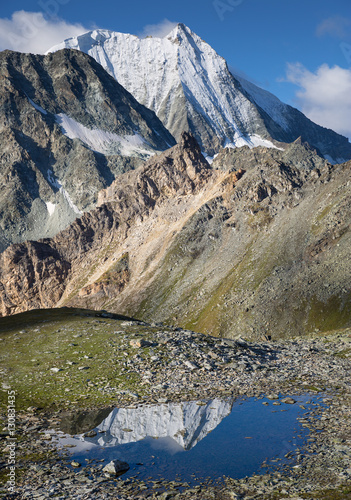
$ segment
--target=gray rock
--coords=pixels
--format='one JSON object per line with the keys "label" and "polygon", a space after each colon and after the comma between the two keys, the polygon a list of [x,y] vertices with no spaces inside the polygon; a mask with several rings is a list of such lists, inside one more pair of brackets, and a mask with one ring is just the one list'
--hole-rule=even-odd
{"label": "gray rock", "polygon": [[91,438],[96,436],[97,434],[98,433],[94,430],[87,432],[84,434],[84,437],[88,437]]}
{"label": "gray rock", "polygon": [[282,398],[282,402],[286,404],[295,404],[296,402],[297,401],[292,398],[288,397],[283,399]]}
{"label": "gray rock", "polygon": [[122,474],[128,471],[130,467],[128,463],[123,461],[117,460],[113,460],[103,468],[103,472],[108,475],[115,475]]}
{"label": "gray rock", "polygon": [[[53,236],[80,216],[82,211],[89,210],[95,206],[98,192],[110,185],[117,175],[141,165],[148,154],[136,152],[135,157],[126,157],[119,141],[112,141],[106,149],[96,152],[93,145],[69,137],[62,132],[58,115],[64,114],[87,129],[98,129],[118,135],[138,134],[146,140],[144,146],[150,153],[164,150],[176,142],[153,113],[137,102],[93,60],[81,52],[65,51],[46,56],[3,51],[0,57],[0,70],[3,83],[0,99],[0,121],[2,126],[0,134],[0,180],[3,187],[0,197],[0,251],[4,250],[9,244]],[[64,66],[66,78],[62,78],[61,70]]]}
{"label": "gray rock", "polygon": [[194,370],[198,368],[198,366],[194,363],[188,360],[185,360],[184,363],[184,365],[190,369],[190,370]]}
{"label": "gray rock", "polygon": [[266,396],[267,398],[268,399],[273,400],[277,400],[279,399],[279,395],[277,394],[270,394]]}

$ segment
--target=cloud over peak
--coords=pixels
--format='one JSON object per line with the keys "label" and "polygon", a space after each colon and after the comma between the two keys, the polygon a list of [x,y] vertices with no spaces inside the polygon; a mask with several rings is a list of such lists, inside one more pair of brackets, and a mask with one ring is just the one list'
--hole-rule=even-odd
{"label": "cloud over peak", "polygon": [[42,12],[29,12],[22,10],[13,13],[11,19],[5,18],[0,18],[0,50],[8,49],[23,52],[41,54],[45,53],[50,47],[61,42],[65,39],[82,33],[89,30],[80,24],[71,24],[55,16],[46,18]]}
{"label": "cloud over peak", "polygon": [[151,36],[157,38],[161,38],[165,37],[176,27],[178,23],[176,22],[169,21],[168,19],[163,19],[160,23],[154,24],[150,24],[145,26],[142,31],[139,35],[142,39],[144,37]]}

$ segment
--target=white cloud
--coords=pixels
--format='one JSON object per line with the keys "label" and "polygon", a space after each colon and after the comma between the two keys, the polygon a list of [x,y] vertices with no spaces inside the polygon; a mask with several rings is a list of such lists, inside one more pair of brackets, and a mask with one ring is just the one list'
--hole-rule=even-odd
{"label": "white cloud", "polygon": [[71,24],[59,18],[48,16],[47,20],[41,12],[29,12],[22,10],[14,12],[11,19],[5,18],[0,18],[0,50],[10,49],[21,52],[44,53],[52,46],[59,43],[65,39],[89,31],[80,24]]}
{"label": "white cloud", "polygon": [[351,19],[346,17],[338,16],[334,16],[324,20],[317,26],[316,31],[317,36],[321,36],[328,35],[344,40],[350,37],[351,25]]}
{"label": "white cloud", "polygon": [[338,66],[330,67],[326,64],[321,65],[314,74],[308,70],[300,63],[294,64],[288,64],[287,73],[287,80],[292,83],[299,86],[300,90],[296,92],[297,103],[302,112],[312,120],[322,126],[333,129],[335,131],[351,138],[351,69],[344,69]]}
{"label": "white cloud", "polygon": [[167,19],[164,19],[164,20],[157,24],[153,24],[147,25],[145,26],[139,36],[142,38],[143,37],[150,36],[158,38],[162,38],[167,36],[177,25],[179,23],[175,22],[172,22]]}

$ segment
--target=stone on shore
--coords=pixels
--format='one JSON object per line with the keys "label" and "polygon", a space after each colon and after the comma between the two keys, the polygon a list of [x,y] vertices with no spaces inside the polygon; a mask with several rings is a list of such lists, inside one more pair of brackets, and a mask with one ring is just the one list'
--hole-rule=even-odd
{"label": "stone on shore", "polygon": [[107,475],[117,475],[122,474],[128,471],[130,467],[128,463],[123,461],[117,460],[113,460],[103,468],[103,472]]}

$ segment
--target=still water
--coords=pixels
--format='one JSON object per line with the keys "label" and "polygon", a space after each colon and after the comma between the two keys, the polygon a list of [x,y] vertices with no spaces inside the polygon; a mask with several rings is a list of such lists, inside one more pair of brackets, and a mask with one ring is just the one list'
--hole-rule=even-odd
{"label": "still water", "polygon": [[[255,473],[263,473],[262,464],[281,463],[287,453],[292,452],[303,445],[308,436],[308,429],[302,427],[297,419],[306,416],[318,406],[323,404],[320,396],[303,395],[295,398],[296,404],[284,404],[282,395],[278,401],[250,398],[233,401],[232,399],[146,405],[135,408],[116,408],[107,412],[108,416],[100,415],[101,422],[96,426],[96,416],[87,416],[94,419],[93,432],[80,433],[77,416],[63,422],[66,430],[71,426],[77,434],[72,438],[62,434],[59,440],[59,446],[74,445],[69,450],[70,455],[69,460],[73,459],[85,465],[86,460],[105,460],[104,464],[116,459],[128,462],[130,470],[124,474],[123,478],[135,476],[141,479],[157,479],[178,480],[193,484],[200,480],[211,478],[215,480],[224,475],[234,478],[249,476]],[[85,415],[81,422],[86,431],[87,419]]]}

